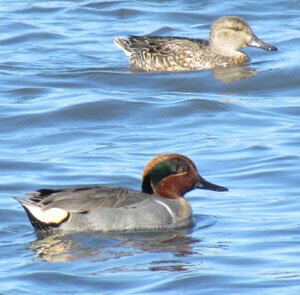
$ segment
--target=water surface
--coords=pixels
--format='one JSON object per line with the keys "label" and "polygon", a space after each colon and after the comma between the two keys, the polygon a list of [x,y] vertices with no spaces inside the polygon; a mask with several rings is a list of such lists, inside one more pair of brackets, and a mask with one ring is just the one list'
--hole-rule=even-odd
{"label": "water surface", "polygon": [[[299,294],[300,266],[299,182],[300,114],[299,87],[300,1],[241,1],[18,1],[4,0],[1,7],[0,68],[0,215],[0,294],[43,294],[48,293],[81,294],[146,294],[162,292],[166,294],[294,294]],[[185,154],[194,160],[202,176],[213,182],[229,187],[229,192],[194,191],[186,195],[194,210],[195,225],[191,228],[166,232],[109,234],[93,233],[41,234],[32,229],[20,205],[11,198],[44,187],[58,187],[93,184],[117,185],[136,189],[140,189],[140,176],[145,163],[156,154],[173,152]],[[250,65],[221,70],[178,73],[132,73],[129,69],[127,58],[113,43],[113,37],[134,34],[154,34],[207,38],[210,23],[222,15],[237,15],[246,19],[257,36],[279,48],[278,53],[249,48],[244,50],[252,57]]]}

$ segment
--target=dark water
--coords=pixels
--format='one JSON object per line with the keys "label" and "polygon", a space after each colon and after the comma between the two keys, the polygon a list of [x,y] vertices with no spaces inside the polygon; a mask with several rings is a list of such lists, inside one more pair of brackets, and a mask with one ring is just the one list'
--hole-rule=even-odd
{"label": "dark water", "polygon": [[[155,294],[161,292],[168,294],[279,294],[300,294],[300,191],[299,187],[300,165],[299,157],[300,139],[300,61],[299,57],[300,35],[300,1],[197,1],[12,1],[2,0],[0,8],[0,189],[0,294]],[[141,172],[145,163],[154,155],[171,152],[182,153],[192,158],[203,176],[230,189],[228,193],[197,191],[187,194],[194,211],[195,227],[183,230],[157,233],[126,233],[120,234],[78,233],[43,235],[34,232],[20,206],[10,196],[45,187],[58,187],[79,184],[110,184],[139,189]],[[279,48],[279,52],[268,52],[257,49],[245,49],[252,58],[251,65],[217,71],[160,74],[130,73],[125,55],[111,42],[115,36],[152,33],[206,38],[211,22],[222,15],[238,15],[245,18],[259,37]]]}

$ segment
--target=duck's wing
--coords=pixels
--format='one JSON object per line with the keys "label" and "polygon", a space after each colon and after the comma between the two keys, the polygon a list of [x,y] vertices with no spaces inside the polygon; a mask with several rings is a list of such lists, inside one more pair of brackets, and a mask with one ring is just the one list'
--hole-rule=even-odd
{"label": "duck's wing", "polygon": [[206,40],[192,38],[180,37],[172,37],[150,36],[129,36],[128,39],[115,38],[115,43],[119,46],[126,52],[130,54],[133,53],[139,53],[145,51],[152,54],[169,55],[176,52],[181,51],[185,49],[194,50],[198,50],[209,45],[209,42]]}
{"label": "duck's wing", "polygon": [[59,208],[73,212],[82,212],[97,208],[119,208],[133,205],[144,200],[147,196],[147,195],[135,190],[123,188],[104,186],[95,186],[93,187],[80,187],[58,190],[54,190],[42,189],[32,193],[28,193],[32,196],[27,200],[36,205],[44,209]]}
{"label": "duck's wing", "polygon": [[19,201],[25,210],[33,226],[44,229],[48,226],[58,226],[67,219],[72,214],[85,214],[92,210],[99,208],[117,208],[134,206],[136,204],[146,199],[148,195],[138,191],[115,187],[96,186],[94,187],[80,187],[68,189],[56,190],[43,189],[29,194],[31,197],[27,199],[21,198],[14,198]]}
{"label": "duck's wing", "polygon": [[176,69],[176,66],[180,68],[188,67],[188,63],[190,63],[196,58],[207,51],[209,43],[207,40],[189,38],[179,37],[170,37],[148,36],[129,36],[128,39],[116,38],[115,41],[116,45],[122,49],[129,58],[134,67],[152,71],[161,70]]}

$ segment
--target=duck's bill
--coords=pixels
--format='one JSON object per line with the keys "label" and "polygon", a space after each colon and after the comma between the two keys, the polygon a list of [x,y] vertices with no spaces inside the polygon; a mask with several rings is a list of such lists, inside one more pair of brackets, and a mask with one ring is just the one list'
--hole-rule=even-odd
{"label": "duck's bill", "polygon": [[271,51],[277,51],[277,47],[274,46],[270,44],[264,42],[257,37],[255,35],[252,40],[248,43],[248,46],[256,47]]}
{"label": "duck's bill", "polygon": [[228,191],[228,188],[214,184],[208,181],[201,177],[200,178],[198,182],[195,186],[195,188],[200,189],[216,191]]}

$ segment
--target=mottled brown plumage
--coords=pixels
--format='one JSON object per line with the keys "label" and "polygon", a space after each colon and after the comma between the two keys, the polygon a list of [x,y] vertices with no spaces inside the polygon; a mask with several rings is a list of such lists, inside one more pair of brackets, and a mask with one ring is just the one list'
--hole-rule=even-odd
{"label": "mottled brown plumage", "polygon": [[210,38],[208,42],[207,40],[179,37],[141,36],[131,36],[127,39],[115,38],[115,44],[123,50],[130,60],[132,70],[157,71],[183,71],[208,69],[221,66],[225,67],[229,65],[242,64],[248,61],[247,55],[240,50],[243,47],[250,46],[259,47],[268,50],[277,50],[277,48],[262,41],[254,35],[251,29],[248,25],[242,18],[233,16],[221,17],[213,23],[210,32]]}

